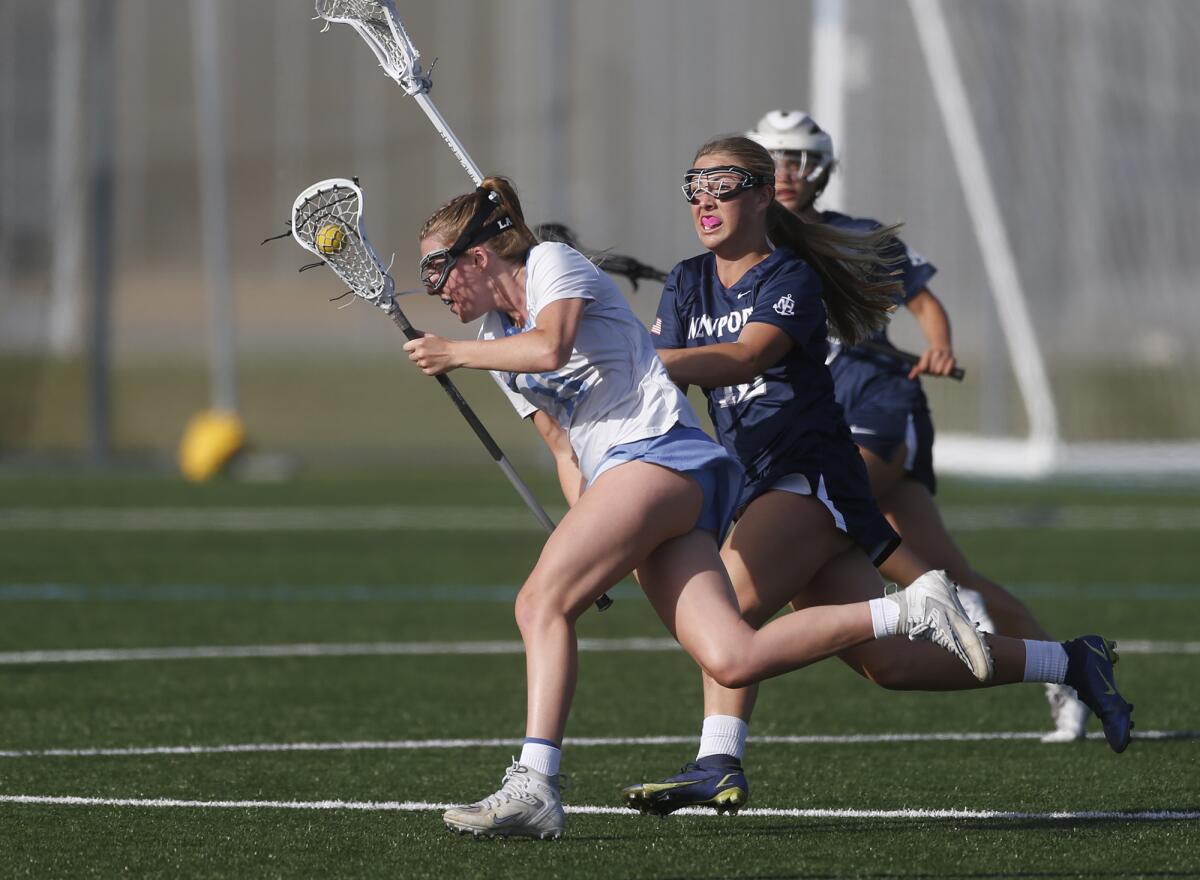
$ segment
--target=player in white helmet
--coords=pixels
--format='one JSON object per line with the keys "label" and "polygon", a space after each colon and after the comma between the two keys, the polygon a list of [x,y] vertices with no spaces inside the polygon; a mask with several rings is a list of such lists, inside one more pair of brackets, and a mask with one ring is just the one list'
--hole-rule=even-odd
{"label": "player in white helmet", "polygon": [[[787,208],[810,222],[821,222],[811,215],[813,202],[823,192],[837,164],[832,138],[806,112],[776,110],[768,113],[760,120],[758,126],[746,135],[768,149],[776,163],[776,199]],[[802,194],[800,183],[805,184]]]}
{"label": "player in white helmet", "polygon": [[[901,578],[912,568],[944,567],[960,585],[964,604],[983,618],[984,629],[1012,636],[1043,639],[1050,637],[1027,607],[1008,591],[973,568],[944,526],[934,500],[936,482],[932,467],[933,424],[919,378],[923,374],[946,376],[956,367],[948,314],[927,284],[937,268],[897,239],[896,254],[904,288],[898,300],[915,317],[928,345],[917,364],[910,367],[875,348],[836,346],[830,366],[837,394],[869,472],[873,491],[883,512],[905,539],[901,549],[881,568],[886,577]],[[773,110],[764,115],[748,136],[765,147],[776,161],[776,198],[805,221],[861,230],[878,228],[878,221],[818,209],[815,204],[838,165],[832,137],[807,113],[797,110]],[[1083,739],[1089,712],[1068,687],[1053,684],[1046,688],[1056,729],[1043,739],[1048,743]],[[886,329],[871,338],[873,343],[889,345]]]}

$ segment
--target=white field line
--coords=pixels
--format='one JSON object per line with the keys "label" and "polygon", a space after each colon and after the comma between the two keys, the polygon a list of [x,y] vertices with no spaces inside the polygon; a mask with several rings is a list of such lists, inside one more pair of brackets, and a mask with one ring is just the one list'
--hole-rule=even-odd
{"label": "white field line", "polygon": [[[902,809],[898,810],[750,808],[739,811],[740,816],[760,817],[874,819],[1023,820],[1055,821],[1059,820],[1122,821],[1192,821],[1200,819],[1200,811],[1056,811],[1044,812],[950,809]],[[446,811],[456,804],[409,801],[348,801],[342,800],[296,801],[246,800],[211,801],[174,799],[108,798],[68,796],[0,795],[0,804],[112,807],[217,809],[332,810],[382,812],[417,812]],[[582,805],[564,805],[565,812],[577,815],[610,815],[641,818],[637,812],[625,807]],[[686,808],[675,814],[713,818],[717,815],[714,811]]]}
{"label": "white field line", "polygon": [[[25,665],[211,659],[237,659],[384,656],[508,655],[523,654],[525,646],[519,641],[467,641],[463,642],[407,642],[317,643],[262,645],[200,646],[114,649],[38,650],[0,653],[0,665]],[[579,639],[580,652],[663,652],[680,650],[676,641],[667,638]],[[1117,639],[1118,652],[1126,654],[1200,654],[1200,642],[1172,642]]]}
{"label": "white field line", "polygon": [[[0,665],[150,661],[188,659],[234,659],[361,656],[423,656],[524,654],[524,647],[521,641],[469,641],[459,642],[315,643],[268,645],[167,647],[140,649],[101,649],[30,651],[0,653]],[[627,638],[623,639],[579,639],[579,651],[590,652],[658,652],[679,650],[677,643],[670,638]]]}
{"label": "white field line", "polygon": [[[129,532],[190,531],[380,531],[405,530],[456,531],[540,531],[540,527],[524,508],[511,506],[451,506],[381,505],[374,506],[193,508],[189,507],[155,507],[11,508],[0,511],[0,530],[31,530]],[[1193,506],[1129,506],[947,505],[942,514],[953,531],[1041,528],[1091,530],[1200,530],[1200,509]],[[562,509],[554,508],[550,513],[560,517]]]}
{"label": "white field line", "polygon": [[[224,754],[315,752],[408,751],[490,748],[519,748],[524,740],[517,738],[477,738],[374,741],[272,743],[246,743],[203,746],[199,745],[26,750],[0,750],[0,759],[100,757],[180,756]],[[828,735],[769,735],[748,737],[751,744],[766,745],[850,745],[937,742],[990,742],[1039,741],[1045,732],[1014,731],[1010,732],[926,732]],[[680,745],[696,745],[696,736],[648,736],[644,737],[567,737],[563,748]],[[1131,735],[1138,740],[1185,740],[1200,739],[1200,731],[1136,731]],[[1101,741],[1104,734],[1096,732],[1089,735],[1089,739]]]}
{"label": "white field line", "polygon": [[[405,530],[456,531],[541,531],[541,526],[522,507],[432,506],[381,506],[280,507],[272,508],[134,508],[130,507],[92,508],[16,508],[0,511],[0,530],[50,530],[119,532],[200,531],[252,532],[257,531],[382,531]],[[553,513],[560,517],[563,511],[555,509]]]}
{"label": "white field line", "polygon": [[[252,585],[208,584],[98,585],[47,582],[43,583],[0,583],[0,602],[56,601],[75,602],[301,602],[386,602],[511,603],[517,595],[519,584],[384,584],[302,585],[296,584]],[[1019,595],[1040,598],[1111,599],[1142,602],[1193,601],[1200,598],[1200,584],[1118,583],[1060,584],[1031,582],[1006,585]],[[622,584],[609,591],[612,596],[644,600],[644,595],[635,586]]]}

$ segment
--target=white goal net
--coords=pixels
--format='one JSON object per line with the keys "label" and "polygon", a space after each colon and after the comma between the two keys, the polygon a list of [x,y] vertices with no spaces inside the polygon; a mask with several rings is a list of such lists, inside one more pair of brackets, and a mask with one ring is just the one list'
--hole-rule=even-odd
{"label": "white goal net", "polygon": [[[835,133],[843,158],[841,201],[846,212],[907,221],[906,240],[941,269],[930,286],[950,310],[958,353],[969,374],[963,386],[937,381],[925,382],[939,429],[937,466],[948,471],[1026,475],[1055,473],[1136,475],[1200,470],[1200,286],[1200,199],[1195,198],[1200,175],[1200,107],[1194,83],[1200,82],[1200,5],[1160,0],[1135,4],[1086,0],[976,4],[913,0],[906,4],[844,4],[843,132]],[[920,346],[914,323],[900,315],[893,334],[898,342]]]}

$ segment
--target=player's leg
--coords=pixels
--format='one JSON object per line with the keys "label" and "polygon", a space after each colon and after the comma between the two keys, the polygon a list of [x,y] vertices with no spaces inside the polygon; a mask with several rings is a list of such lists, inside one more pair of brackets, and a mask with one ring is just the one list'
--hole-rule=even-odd
{"label": "player's leg", "polygon": [[[1112,667],[1117,659],[1110,646],[1099,636],[1088,636],[1063,643],[1044,640],[1024,640],[988,634],[987,638],[996,669],[991,681],[982,684],[958,664],[948,661],[944,653],[928,646],[897,639],[878,640],[853,647],[839,655],[841,659],[866,678],[888,689],[953,690],[1026,682],[1061,683],[1080,689],[1080,696],[1102,720],[1109,745],[1120,753],[1128,745],[1132,707],[1117,692]],[[838,596],[842,602],[865,596],[862,585],[864,560],[848,554],[827,565],[794,604],[827,602]]]}
{"label": "player's leg", "polygon": [[[744,618],[731,630],[717,590],[706,594],[696,583],[679,592],[672,587],[693,577],[679,557],[679,540],[657,550],[639,571],[639,577],[662,619],[713,679],[706,691],[706,729],[714,718],[741,724],[741,743],[753,695],[735,685],[784,672],[830,656],[838,644],[855,644],[901,632],[930,637],[968,663],[962,641],[971,641],[984,654],[982,643],[946,583],[918,584],[891,597],[879,597],[882,585],[875,570],[866,563],[867,603],[810,605],[755,632]],[[738,589],[753,620],[766,620],[794,594],[797,584],[806,581],[831,557],[850,552],[866,558],[835,525],[828,509],[816,499],[787,492],[769,492],[755,501],[740,521],[722,557],[738,579]],[[702,757],[665,781],[628,786],[623,792],[627,802],[638,809],[665,815],[683,806],[706,805],[735,810],[749,793],[737,754],[734,750]],[[715,636],[732,652],[718,659],[716,668],[700,642]],[[726,731],[727,740],[737,746],[738,731]],[[796,554],[795,547],[813,548],[811,553]],[[797,558],[805,557],[806,567],[797,569]],[[982,671],[989,659],[974,662]]]}
{"label": "player's leg", "polygon": [[599,595],[635,568],[656,546],[692,529],[701,508],[702,493],[696,481],[656,465],[635,461],[616,466],[599,477],[565,516],[546,543],[516,602],[516,617],[525,645],[527,669],[527,737],[520,757],[509,769],[500,790],[473,805],[449,810],[443,817],[452,830],[486,836],[558,837],[566,824],[559,794],[560,747],[575,685],[577,662],[575,622]]}
{"label": "player's leg", "polygon": [[[721,553],[721,558],[730,577],[743,618],[757,629],[789,603],[797,593],[828,561],[850,547],[852,543],[846,535],[834,528],[830,514],[816,498],[773,490],[760,496],[745,512],[734,528]],[[705,715],[724,714],[749,721],[757,694],[757,685],[736,689],[725,688],[704,674]],[[802,545],[804,553],[795,552]]]}
{"label": "player's leg", "polygon": [[[1015,596],[973,568],[946,528],[935,500],[926,487],[912,477],[902,477],[887,490],[876,496],[882,511],[903,536],[905,544],[920,557],[945,570],[962,587],[978,591],[983,596],[998,632],[1011,637],[1047,639],[1051,636],[1038,622],[1028,607]],[[891,576],[890,560],[880,567],[885,576]]]}
{"label": "player's leg", "polygon": [[[1052,638],[1026,605],[1010,592],[974,569],[947,530],[933,496],[919,480],[909,476],[899,480],[878,499],[883,512],[903,536],[905,545],[935,566],[946,570],[962,587],[975,591],[982,597],[992,624],[983,628],[1012,637],[1046,641]],[[1055,729],[1043,739],[1047,742],[1068,742],[1082,739],[1086,731],[1088,710],[1067,685],[1049,684],[1046,689]],[[883,569],[885,576],[893,576],[886,562]],[[973,610],[969,602],[963,601],[969,612]]]}
{"label": "player's leg", "polygon": [[[932,460],[934,429],[928,410],[922,405],[909,408],[900,407],[884,412],[871,409],[857,418],[870,425],[872,433],[856,436],[880,508],[904,539],[902,546],[880,568],[885,577],[907,584],[914,569],[929,566],[946,570],[959,585],[962,604],[985,631],[1034,640],[1047,640],[1051,638],[1024,604],[1004,588],[974,570],[947,531],[932,495],[936,484]],[[1088,710],[1067,685],[1048,683],[1045,689],[1055,728],[1043,741],[1056,742],[1079,740],[1085,735]],[[899,419],[904,416],[903,433]]]}
{"label": "player's leg", "polygon": [[[829,512],[815,498],[784,492],[768,492],[756,499],[738,522],[720,554],[729,574],[743,619],[757,629],[791,601],[798,585],[809,580],[826,559],[844,550],[850,539],[833,528]],[[736,812],[748,800],[750,788],[742,763],[748,728],[759,688],[756,683],[743,688],[724,688],[702,669],[704,713],[699,746],[694,760],[686,763],[678,773],[658,782],[633,784],[622,791],[627,803],[645,811],[664,813],[687,806],[711,806],[720,811]],[[796,546],[804,546],[805,553],[795,553]]]}

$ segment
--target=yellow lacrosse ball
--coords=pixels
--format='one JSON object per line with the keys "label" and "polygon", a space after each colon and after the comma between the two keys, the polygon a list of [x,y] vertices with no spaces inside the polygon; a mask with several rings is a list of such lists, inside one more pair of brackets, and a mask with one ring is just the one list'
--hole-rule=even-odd
{"label": "yellow lacrosse ball", "polygon": [[322,227],[316,234],[315,243],[318,250],[323,254],[330,255],[338,253],[345,247],[347,236],[345,230],[337,224],[329,223]]}

